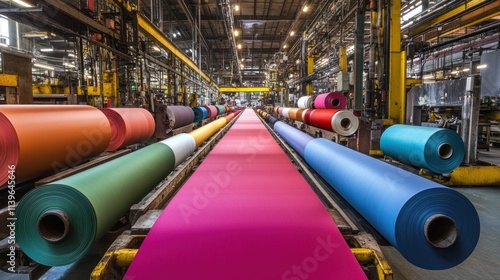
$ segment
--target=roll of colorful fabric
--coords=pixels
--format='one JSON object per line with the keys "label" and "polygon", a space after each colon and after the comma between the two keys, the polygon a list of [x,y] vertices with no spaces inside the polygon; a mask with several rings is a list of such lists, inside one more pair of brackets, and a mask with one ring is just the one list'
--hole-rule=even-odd
{"label": "roll of colorful fabric", "polygon": [[460,136],[453,130],[442,128],[427,127],[406,125],[398,125],[389,126],[383,133],[380,142],[380,146],[383,153],[389,156],[408,164],[427,169],[436,173],[450,173],[460,165],[463,160],[465,152],[464,144]]}
{"label": "roll of colorful fabric", "polygon": [[421,268],[434,270],[450,268],[459,264],[469,257],[478,242],[480,230],[479,218],[473,205],[466,197],[456,191],[416,175],[323,138],[311,139],[305,134],[297,130],[293,133],[293,128],[279,121],[274,124],[275,129],[306,161],[324,179],[373,226],[411,263]]}
{"label": "roll of colorful fabric", "polygon": [[212,105],[207,105],[209,106],[202,106],[205,107],[207,110],[207,118],[215,118],[217,116],[218,112],[217,108],[216,107]]}
{"label": "roll of colorful fabric", "polygon": [[301,108],[307,109],[309,108],[313,108],[314,100],[315,99],[311,96],[303,96],[299,98],[298,103],[298,107]]}
{"label": "roll of colorful fabric", "polygon": [[218,114],[218,115],[222,115],[222,114],[226,113],[226,107],[222,105],[216,105],[215,107],[217,108]]}
{"label": "roll of colorful fabric", "polygon": [[57,172],[77,165],[104,152],[110,143],[111,135],[111,128],[108,120],[102,112],[94,107],[81,105],[1,105],[0,113],[0,188],[8,182],[9,172],[9,166],[15,168],[15,182],[18,184],[33,179],[53,174]]}
{"label": "roll of colorful fabric", "polygon": [[194,122],[195,115],[191,107],[185,106],[167,106],[166,113],[166,118],[170,128],[175,129],[181,127],[186,126]]}
{"label": "roll of colorful fabric", "polygon": [[195,115],[194,121],[195,123],[199,123],[200,122],[206,118],[207,118],[208,112],[206,108],[201,106],[195,106],[197,107],[192,107],[192,109]]}
{"label": "roll of colorful fabric", "polygon": [[137,143],[148,140],[153,134],[155,130],[155,122],[151,113],[144,109],[140,108],[105,108],[100,110],[106,115],[111,126],[112,135],[110,143],[106,150],[109,151],[113,151]]}
{"label": "roll of colorful fabric", "polygon": [[306,123],[312,126],[335,132],[343,136],[349,136],[353,134],[358,130],[359,126],[359,119],[353,115],[353,113],[347,110],[331,109],[316,109],[311,111],[310,115],[306,119]]}
{"label": "roll of colorful fabric", "polygon": [[[69,264],[81,258],[91,247],[102,236],[122,217],[130,210],[131,205],[138,202],[163,180],[168,176],[171,171],[193,153],[198,145],[205,140],[198,136],[208,138],[219,129],[207,131],[207,126],[216,124],[222,127],[226,122],[234,117],[236,113],[232,113],[225,118],[221,118],[188,134],[182,133],[118,158],[64,179],[36,188],[25,195],[21,200],[16,208],[17,227],[16,232],[16,239],[23,252],[36,262],[49,266],[57,266]],[[198,135],[199,129],[204,131]]]}
{"label": "roll of colorful fabric", "polygon": [[314,101],[314,107],[317,109],[346,109],[347,101],[347,100],[344,95],[340,92],[331,92],[329,93],[321,94],[316,97]]}

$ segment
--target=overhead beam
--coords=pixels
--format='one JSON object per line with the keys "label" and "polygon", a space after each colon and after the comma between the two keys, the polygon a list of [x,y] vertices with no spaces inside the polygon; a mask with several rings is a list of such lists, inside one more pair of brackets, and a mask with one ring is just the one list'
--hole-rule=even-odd
{"label": "overhead beam", "polygon": [[486,4],[492,1],[484,0],[465,0],[463,4],[457,5],[456,7],[449,10],[446,10],[439,14],[431,18],[425,18],[425,20],[421,20],[413,25],[402,33],[408,35],[410,38],[423,33],[426,31],[436,28],[436,24],[441,24],[450,20],[467,12],[469,12]]}
{"label": "overhead beam", "polygon": [[182,61],[190,68],[196,72],[201,74],[202,78],[208,82],[212,82],[210,78],[203,72],[199,68],[185,53],[176,46],[154,25],[142,16],[137,13],[137,20],[138,26],[141,32],[145,35],[151,40],[170,51],[174,56],[178,58]]}
{"label": "overhead beam", "polygon": [[429,31],[425,36],[425,41],[433,41],[438,39],[438,37],[446,36],[453,33],[465,28],[477,25],[483,22],[491,19],[499,15],[500,15],[500,1],[495,1],[492,3],[490,3],[482,7],[466,13],[457,18],[450,21],[442,25],[440,32],[436,29]]}
{"label": "overhead beam", "polygon": [[268,92],[271,90],[267,87],[223,87],[219,88],[219,93],[223,93],[242,92]]}
{"label": "overhead beam", "polygon": [[[280,49],[278,48],[268,48],[264,49],[256,48],[250,48],[249,51],[253,54],[273,54],[280,51]],[[226,53],[231,51],[231,49],[229,48],[216,48],[211,50],[215,53]],[[246,47],[244,50],[245,55],[248,51],[248,50]]]}

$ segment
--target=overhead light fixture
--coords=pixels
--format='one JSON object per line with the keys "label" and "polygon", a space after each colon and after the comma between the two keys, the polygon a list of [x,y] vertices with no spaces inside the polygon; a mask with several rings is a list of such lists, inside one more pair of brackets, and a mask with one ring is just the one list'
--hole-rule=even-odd
{"label": "overhead light fixture", "polygon": [[34,63],[33,66],[36,67],[49,70],[54,70],[55,68],[51,66],[37,63]]}
{"label": "overhead light fixture", "polygon": [[480,64],[482,65],[478,65],[477,68],[478,69],[482,69],[487,68],[487,64]]}
{"label": "overhead light fixture", "polygon": [[462,69],[463,72],[467,72],[471,69],[467,68]]}
{"label": "overhead light fixture", "polygon": [[160,51],[159,47],[155,46],[153,46],[153,50],[154,50],[158,52]]}
{"label": "overhead light fixture", "polygon": [[304,6],[302,10],[303,12],[307,12],[309,8],[307,5],[305,6]]}
{"label": "overhead light fixture", "polygon": [[56,34],[55,34],[51,32],[44,32],[32,31],[34,32],[23,33],[22,36],[24,38],[41,38],[56,37]]}
{"label": "overhead light fixture", "polygon": [[237,37],[239,36],[239,32],[236,28],[233,32],[234,36]]}
{"label": "overhead light fixture", "polygon": [[52,52],[55,50],[52,48],[41,48],[40,51],[43,52]]}
{"label": "overhead light fixture", "polygon": [[178,36],[174,33],[173,36],[175,38]]}
{"label": "overhead light fixture", "polygon": [[284,46],[283,44],[283,49],[286,49],[287,47],[286,43]]}
{"label": "overhead light fixture", "polygon": [[242,46],[239,42],[239,44],[237,44],[237,48],[240,49],[242,48]]}
{"label": "overhead light fixture", "polygon": [[236,11],[239,11],[240,7],[237,3],[234,7],[235,12]]}
{"label": "overhead light fixture", "polygon": [[296,64],[300,64],[300,60],[298,58],[296,61]]}
{"label": "overhead light fixture", "polygon": [[244,62],[245,60],[245,58],[242,58],[241,61]]}
{"label": "overhead light fixture", "polygon": [[290,33],[290,36],[294,36],[295,34],[294,30],[293,32],[292,30]]}
{"label": "overhead light fixture", "polygon": [[454,70],[456,71],[452,71],[451,74],[454,75],[458,74],[460,72],[458,71]]}
{"label": "overhead light fixture", "polygon": [[181,36],[181,34],[178,30],[177,35],[180,36]]}
{"label": "overhead light fixture", "polygon": [[68,53],[68,57],[75,57],[75,54],[71,53]]}
{"label": "overhead light fixture", "polygon": [[15,3],[16,3],[21,6],[28,8],[33,8],[34,6],[25,2],[21,0],[11,0]]}
{"label": "overhead light fixture", "polygon": [[63,65],[70,68],[75,68],[76,66],[74,64],[68,63],[64,63]]}

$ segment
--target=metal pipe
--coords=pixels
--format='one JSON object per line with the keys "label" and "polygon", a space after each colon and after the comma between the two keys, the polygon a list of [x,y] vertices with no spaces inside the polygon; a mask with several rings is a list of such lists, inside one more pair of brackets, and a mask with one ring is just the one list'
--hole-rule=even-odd
{"label": "metal pipe", "polygon": [[458,235],[458,229],[456,223],[453,219],[448,216],[441,214],[436,214],[429,217],[426,221],[424,225],[424,235],[427,241],[433,246],[439,248],[447,248],[451,246],[456,242]]}
{"label": "metal pipe", "polygon": [[37,228],[39,233],[42,238],[51,243],[56,243],[61,241],[65,239],[69,233],[71,228],[71,222],[69,218],[65,213],[60,210],[49,210],[42,215],[39,219],[37,224]]}

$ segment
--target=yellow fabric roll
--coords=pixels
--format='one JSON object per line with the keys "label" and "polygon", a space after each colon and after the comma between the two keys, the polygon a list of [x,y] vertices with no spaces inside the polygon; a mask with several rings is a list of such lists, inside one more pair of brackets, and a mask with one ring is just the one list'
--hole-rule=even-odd
{"label": "yellow fabric roll", "polygon": [[189,133],[195,140],[197,148],[199,146],[205,141],[213,135],[218,130],[226,125],[226,119],[224,118],[220,118],[204,126]]}

